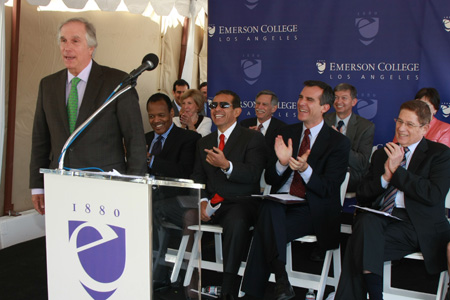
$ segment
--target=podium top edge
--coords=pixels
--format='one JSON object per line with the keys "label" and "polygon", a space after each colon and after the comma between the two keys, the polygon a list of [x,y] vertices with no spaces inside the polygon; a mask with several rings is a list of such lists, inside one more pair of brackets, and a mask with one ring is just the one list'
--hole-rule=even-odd
{"label": "podium top edge", "polygon": [[129,175],[125,175],[117,173],[107,172],[95,172],[78,170],[74,169],[70,170],[48,169],[41,168],[39,173],[46,174],[50,174],[66,176],[77,177],[92,178],[104,180],[108,180],[130,182],[151,185],[169,186],[202,189],[206,188],[204,184],[196,183],[193,180],[180,178],[174,178],[156,177],[152,175],[140,176]]}

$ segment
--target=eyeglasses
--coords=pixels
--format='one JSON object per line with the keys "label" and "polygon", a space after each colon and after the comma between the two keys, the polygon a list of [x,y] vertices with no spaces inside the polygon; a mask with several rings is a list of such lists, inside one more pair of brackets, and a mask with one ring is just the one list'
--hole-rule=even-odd
{"label": "eyeglasses", "polygon": [[418,127],[423,127],[425,124],[418,125],[411,122],[404,122],[403,120],[396,118],[394,118],[394,122],[395,121],[397,125],[402,126],[400,125],[405,125],[409,128],[412,129]]}
{"label": "eyeglasses", "polygon": [[215,109],[219,106],[223,109],[231,107],[231,103],[225,102],[211,102],[209,105],[210,109]]}

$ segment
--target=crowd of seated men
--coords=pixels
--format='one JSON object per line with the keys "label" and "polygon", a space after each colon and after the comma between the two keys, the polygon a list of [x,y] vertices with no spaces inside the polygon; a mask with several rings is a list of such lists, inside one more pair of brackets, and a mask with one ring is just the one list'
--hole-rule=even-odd
{"label": "crowd of seated men", "polygon": [[[396,125],[394,140],[372,154],[375,125],[352,111],[358,101],[356,88],[344,82],[333,88],[321,81],[306,81],[298,99],[298,123],[288,125],[273,116],[278,106],[278,97],[271,90],[262,90],[255,96],[255,117],[238,121],[241,111],[239,95],[229,90],[219,91],[208,106],[211,119],[200,114],[204,112],[201,92],[191,90],[186,82],[180,80],[174,83],[174,105],[180,104],[177,118],[167,98],[164,105],[166,118],[164,127],[153,120],[157,118],[148,105],[149,119],[155,134],[147,134],[150,173],[157,174],[158,156],[152,149],[158,137],[177,126],[183,129],[179,133],[191,137],[189,146],[182,145],[183,138],[177,137],[177,147],[169,147],[173,161],[179,164],[191,162],[180,174],[206,185],[201,197],[201,221],[221,225],[223,229],[224,268],[221,298],[236,299],[241,281],[237,273],[250,241],[253,236],[241,289],[249,297],[263,299],[265,286],[271,273],[276,274],[275,299],[292,299],[295,295],[286,272],[286,244],[297,238],[312,234],[318,236],[316,254],[320,257],[326,250],[338,248],[341,209],[339,189],[347,171],[351,172],[347,191],[356,193],[359,205],[387,212],[403,221],[361,210],[355,212],[353,230],[345,254],[341,277],[334,299],[367,299],[382,299],[383,261],[399,259],[410,253],[421,251],[429,274],[438,273],[446,268],[446,247],[450,237],[450,227],[444,213],[444,201],[450,186],[450,151],[448,147],[450,125],[433,117],[439,108],[439,95],[434,88],[420,89],[414,100],[403,103],[395,120]],[[261,201],[250,196],[260,191],[260,178],[264,169],[264,179],[272,188],[271,193],[287,193],[306,200],[302,203],[287,205],[269,200]],[[185,220],[186,209],[174,209],[172,201],[168,209],[162,209],[157,206],[159,217],[170,221]],[[206,120],[208,129],[199,129]],[[184,148],[183,157],[175,150]],[[212,123],[216,124],[217,130],[211,132]],[[177,84],[184,85],[180,94]],[[195,297],[188,289],[187,296]],[[335,112],[328,112],[332,106]],[[247,230],[253,226],[253,232]]]}

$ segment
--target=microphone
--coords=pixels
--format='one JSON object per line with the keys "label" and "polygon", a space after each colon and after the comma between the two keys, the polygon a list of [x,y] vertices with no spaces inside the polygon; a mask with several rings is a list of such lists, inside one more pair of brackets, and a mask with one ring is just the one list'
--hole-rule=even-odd
{"label": "microphone", "polygon": [[123,81],[123,84],[127,84],[136,80],[143,72],[148,70],[152,70],[156,68],[159,62],[158,58],[155,54],[151,53],[149,54],[148,54],[143,58],[141,66],[135,69],[127,75]]}

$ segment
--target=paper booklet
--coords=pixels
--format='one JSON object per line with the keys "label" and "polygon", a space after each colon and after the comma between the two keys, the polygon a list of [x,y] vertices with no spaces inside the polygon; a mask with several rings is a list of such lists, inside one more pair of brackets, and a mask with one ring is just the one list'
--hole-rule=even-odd
{"label": "paper booklet", "polygon": [[387,212],[382,211],[373,209],[367,207],[363,207],[356,205],[349,205],[352,207],[358,208],[358,209],[370,212],[381,215],[392,218],[398,220],[402,221],[403,220],[399,218],[392,215]]}

